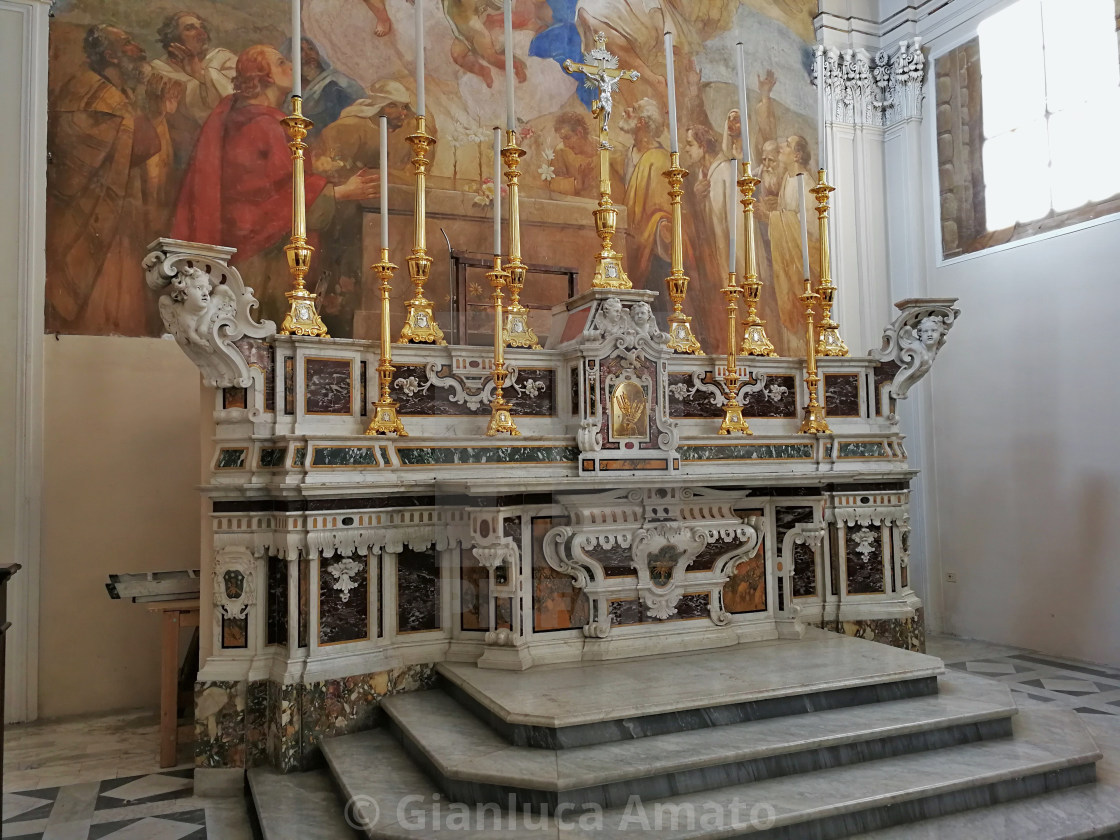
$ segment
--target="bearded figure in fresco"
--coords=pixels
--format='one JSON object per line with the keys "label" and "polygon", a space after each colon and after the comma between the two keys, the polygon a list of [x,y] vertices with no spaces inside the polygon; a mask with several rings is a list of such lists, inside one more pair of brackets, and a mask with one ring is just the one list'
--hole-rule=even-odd
{"label": "bearded figure in fresco", "polygon": [[233,93],[236,57],[230,50],[210,45],[210,32],[206,21],[195,12],[181,11],[168,16],[157,30],[157,35],[166,57],[151,62],[153,71],[184,86],[183,101],[174,115],[167,119],[174,149],[176,168],[181,170],[186,166],[202,125],[223,98]]}
{"label": "bearded figure in fresco", "polygon": [[654,278],[662,278],[668,275],[670,268],[668,260],[672,242],[671,209],[663,175],[670,165],[669,151],[662,145],[660,138],[665,129],[665,118],[662,107],[648,97],[626,107],[618,125],[619,129],[633,139],[622,163],[626,186],[624,202],[628,213],[628,270],[637,285],[655,289]]}
{"label": "bearded figure in fresco", "polygon": [[[256,292],[265,318],[279,321],[287,310],[285,294],[292,282],[283,248],[290,238],[292,218],[292,166],[287,134],[281,122],[285,115],[282,108],[292,87],[292,64],[273,47],[258,44],[243,51],[237,60],[234,93],[222,100],[205,123],[183,183],[172,231],[173,238],[230,246],[237,249],[233,262]],[[309,240],[317,246],[319,232],[329,224],[339,202],[367,199],[377,194],[379,179],[376,173],[362,170],[335,186],[316,173],[305,176]]]}
{"label": "bearded figure in fresco", "polygon": [[48,131],[52,160],[47,175],[47,290],[46,330],[70,333],[144,335],[153,333],[156,320],[146,297],[141,262],[154,231],[144,205],[150,199],[149,162],[160,155],[166,135],[165,114],[177,104],[180,91],[150,70],[144,50],[123,29],[103,24],[88,28],[83,43],[87,67],[68,80],[48,104]]}
{"label": "bearded figure in fresco", "polygon": [[[785,349],[778,348],[782,355],[799,356],[806,352],[804,304],[800,300],[805,281],[801,247],[800,200],[799,194],[803,189],[806,209],[815,207],[815,199],[809,191],[816,183],[815,175],[810,168],[810,150],[806,138],[793,134],[780,144],[780,163],[785,173],[778,198],[777,209],[769,214],[769,231],[774,282],[779,317],[785,332]],[[810,277],[815,281],[819,278],[820,266],[819,236],[817,225],[807,223]],[[797,174],[803,174],[804,178],[798,179]]]}
{"label": "bearded figure in fresco", "polygon": [[[303,115],[313,122],[308,136],[312,140],[318,136],[324,128],[339,119],[344,109],[363,97],[364,93],[362,85],[332,65],[316,42],[307,37],[301,37],[300,56],[303,79]],[[291,58],[291,40],[286,43],[284,54]]]}

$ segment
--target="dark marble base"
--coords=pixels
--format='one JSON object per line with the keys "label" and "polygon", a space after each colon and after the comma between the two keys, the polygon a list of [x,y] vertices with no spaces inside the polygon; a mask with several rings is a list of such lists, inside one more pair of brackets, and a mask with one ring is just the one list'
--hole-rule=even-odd
{"label": "dark marble base", "polygon": [[362,731],[378,725],[380,699],[391,694],[430,688],[436,683],[433,665],[417,665],[303,685],[280,685],[267,680],[248,682],[231,681],[195,683],[195,766],[206,768],[243,768],[270,765],[283,772],[306,770],[323,764],[318,746],[323,738]]}
{"label": "dark marble base", "polygon": [[513,745],[555,749],[563,749],[745,722],[755,720],[937,694],[937,678],[932,676],[886,683],[838,689],[724,705],[556,728],[508,723],[445,678],[440,681],[443,689]]}
{"label": "dark marble base", "polygon": [[871,619],[843,622],[822,622],[819,626],[823,629],[846,635],[890,645],[897,648],[924,653],[926,648],[926,637],[923,608],[918,608],[914,617],[903,619]]}

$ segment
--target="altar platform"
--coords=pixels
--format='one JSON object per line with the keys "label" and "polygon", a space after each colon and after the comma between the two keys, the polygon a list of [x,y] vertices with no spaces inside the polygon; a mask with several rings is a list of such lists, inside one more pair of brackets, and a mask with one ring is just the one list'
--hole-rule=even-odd
{"label": "altar platform", "polygon": [[[899,836],[964,837],[927,830],[924,820],[965,812],[976,825],[1027,818],[1054,807],[1055,797],[1091,798],[1100,751],[1077,714],[1057,709],[1018,710],[1006,686],[965,673],[944,673],[940,659],[812,630],[803,639],[751,643],[713,651],[639,660],[543,666],[521,673],[499,672],[462,664],[442,664],[439,688],[388,698],[382,728],[323,741],[327,769],[285,776],[264,768],[249,771],[249,781],[265,840],[295,837],[446,838],[732,838],[841,838],[895,826]],[[1038,831],[1016,834],[1016,838],[1114,836],[1082,831],[1097,818],[1092,810],[1071,816],[1056,834],[1054,822],[1038,817]],[[579,732],[578,745],[565,743],[565,732]],[[553,738],[523,737],[548,729]],[[968,837],[1010,837],[972,832]]]}

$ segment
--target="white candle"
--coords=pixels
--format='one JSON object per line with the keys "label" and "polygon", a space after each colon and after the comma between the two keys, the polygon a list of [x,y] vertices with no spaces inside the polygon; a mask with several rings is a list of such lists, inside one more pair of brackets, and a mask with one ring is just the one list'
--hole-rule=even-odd
{"label": "white candle", "polygon": [[292,0],[292,53],[293,79],[292,96],[301,96],[302,84],[301,47],[302,43],[301,34],[300,6],[301,0]]}
{"label": "white candle", "polygon": [[737,49],[738,87],[740,122],[740,128],[742,144],[742,159],[747,162],[751,161],[751,156],[747,109],[747,85],[743,42],[738,42]]}
{"label": "white candle", "polygon": [[501,196],[500,187],[502,175],[502,162],[501,158],[502,138],[501,129],[494,127],[494,197],[493,201],[494,213],[494,256],[501,256]]}
{"label": "white candle", "polygon": [[504,21],[505,69],[507,124],[507,130],[514,131],[516,127],[514,85],[515,81],[514,68],[513,34],[512,23],[512,0],[504,0],[504,9],[503,13]]}
{"label": "white candle", "polygon": [[810,270],[808,244],[807,229],[807,215],[806,206],[804,173],[798,173],[797,178],[797,182],[799,205],[799,211],[801,231],[801,240],[803,269],[804,279],[810,280]]}
{"label": "white candle", "polygon": [[[737,226],[738,214],[736,210],[737,186],[736,180],[733,176],[729,181],[729,212],[728,216],[729,226],[729,273],[735,273],[737,266]],[[736,174],[739,170],[739,163],[738,159],[731,159],[732,172]]]}
{"label": "white candle", "polygon": [[388,219],[388,158],[387,154],[388,140],[388,130],[387,117],[383,115],[380,118],[380,212],[381,234],[381,248],[387,250],[389,246]]}
{"label": "white candle", "polygon": [[425,61],[424,56],[424,37],[423,0],[415,0],[415,25],[416,61],[417,115],[424,116],[426,112],[425,99],[424,72]]}
{"label": "white candle", "polygon": [[666,77],[668,93],[669,119],[670,143],[670,152],[679,152],[677,125],[677,111],[673,54],[673,37],[671,32],[665,32],[664,37],[666,60]]}
{"label": "white candle", "polygon": [[826,101],[823,76],[825,63],[824,58],[824,49],[821,45],[818,49],[817,62],[817,76],[819,107],[820,130],[819,135],[819,150],[820,168],[827,169],[827,126]]}

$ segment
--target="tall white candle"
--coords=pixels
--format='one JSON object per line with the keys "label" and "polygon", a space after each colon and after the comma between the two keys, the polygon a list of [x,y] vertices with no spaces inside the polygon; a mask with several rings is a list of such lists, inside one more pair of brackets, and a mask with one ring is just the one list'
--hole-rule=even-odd
{"label": "tall white candle", "polygon": [[387,154],[388,140],[388,128],[387,117],[383,115],[380,118],[380,214],[381,240],[382,249],[389,249],[388,202],[388,158]]}
{"label": "tall white candle", "polygon": [[824,58],[824,47],[819,46],[817,56],[817,77],[820,127],[819,136],[819,152],[820,168],[827,169],[827,122],[825,89],[823,76],[825,63]]}
{"label": "tall white candle", "polygon": [[301,32],[301,0],[292,0],[292,53],[293,75],[293,85],[291,93],[294,96],[301,96],[302,84],[301,47],[302,43]]}
{"label": "tall white candle", "polygon": [[664,37],[666,60],[666,79],[668,92],[670,147],[671,152],[679,152],[677,121],[677,110],[673,53],[673,37],[671,32],[665,32]]}
{"label": "tall white candle", "polygon": [[494,213],[494,256],[500,256],[502,252],[501,247],[501,190],[502,168],[501,152],[502,144],[502,131],[495,126],[494,131],[494,173],[493,177],[494,195],[493,201]]}
{"label": "tall white candle", "polygon": [[515,82],[512,18],[512,0],[504,0],[504,8],[503,12],[504,24],[505,72],[507,120],[507,131],[514,131],[516,127],[514,86]]}
{"label": "tall white candle", "polygon": [[[729,211],[728,215],[729,229],[729,262],[728,269],[729,273],[735,273],[737,266],[737,231],[739,215],[736,211],[737,185],[735,177],[729,179]],[[732,173],[739,173],[739,163],[738,159],[731,159]]]}
{"label": "tall white candle", "polygon": [[807,281],[810,277],[810,271],[807,230],[807,221],[805,181],[804,173],[798,173],[797,180],[801,234],[801,239],[803,270],[804,277]]}
{"label": "tall white candle", "polygon": [[737,49],[738,88],[740,120],[740,129],[742,141],[742,159],[750,162],[751,156],[748,119],[747,110],[747,86],[744,47],[743,42],[738,42]]}
{"label": "tall white candle", "polygon": [[415,19],[416,73],[417,107],[416,111],[419,116],[425,115],[426,111],[424,76],[425,72],[423,0],[415,0]]}

